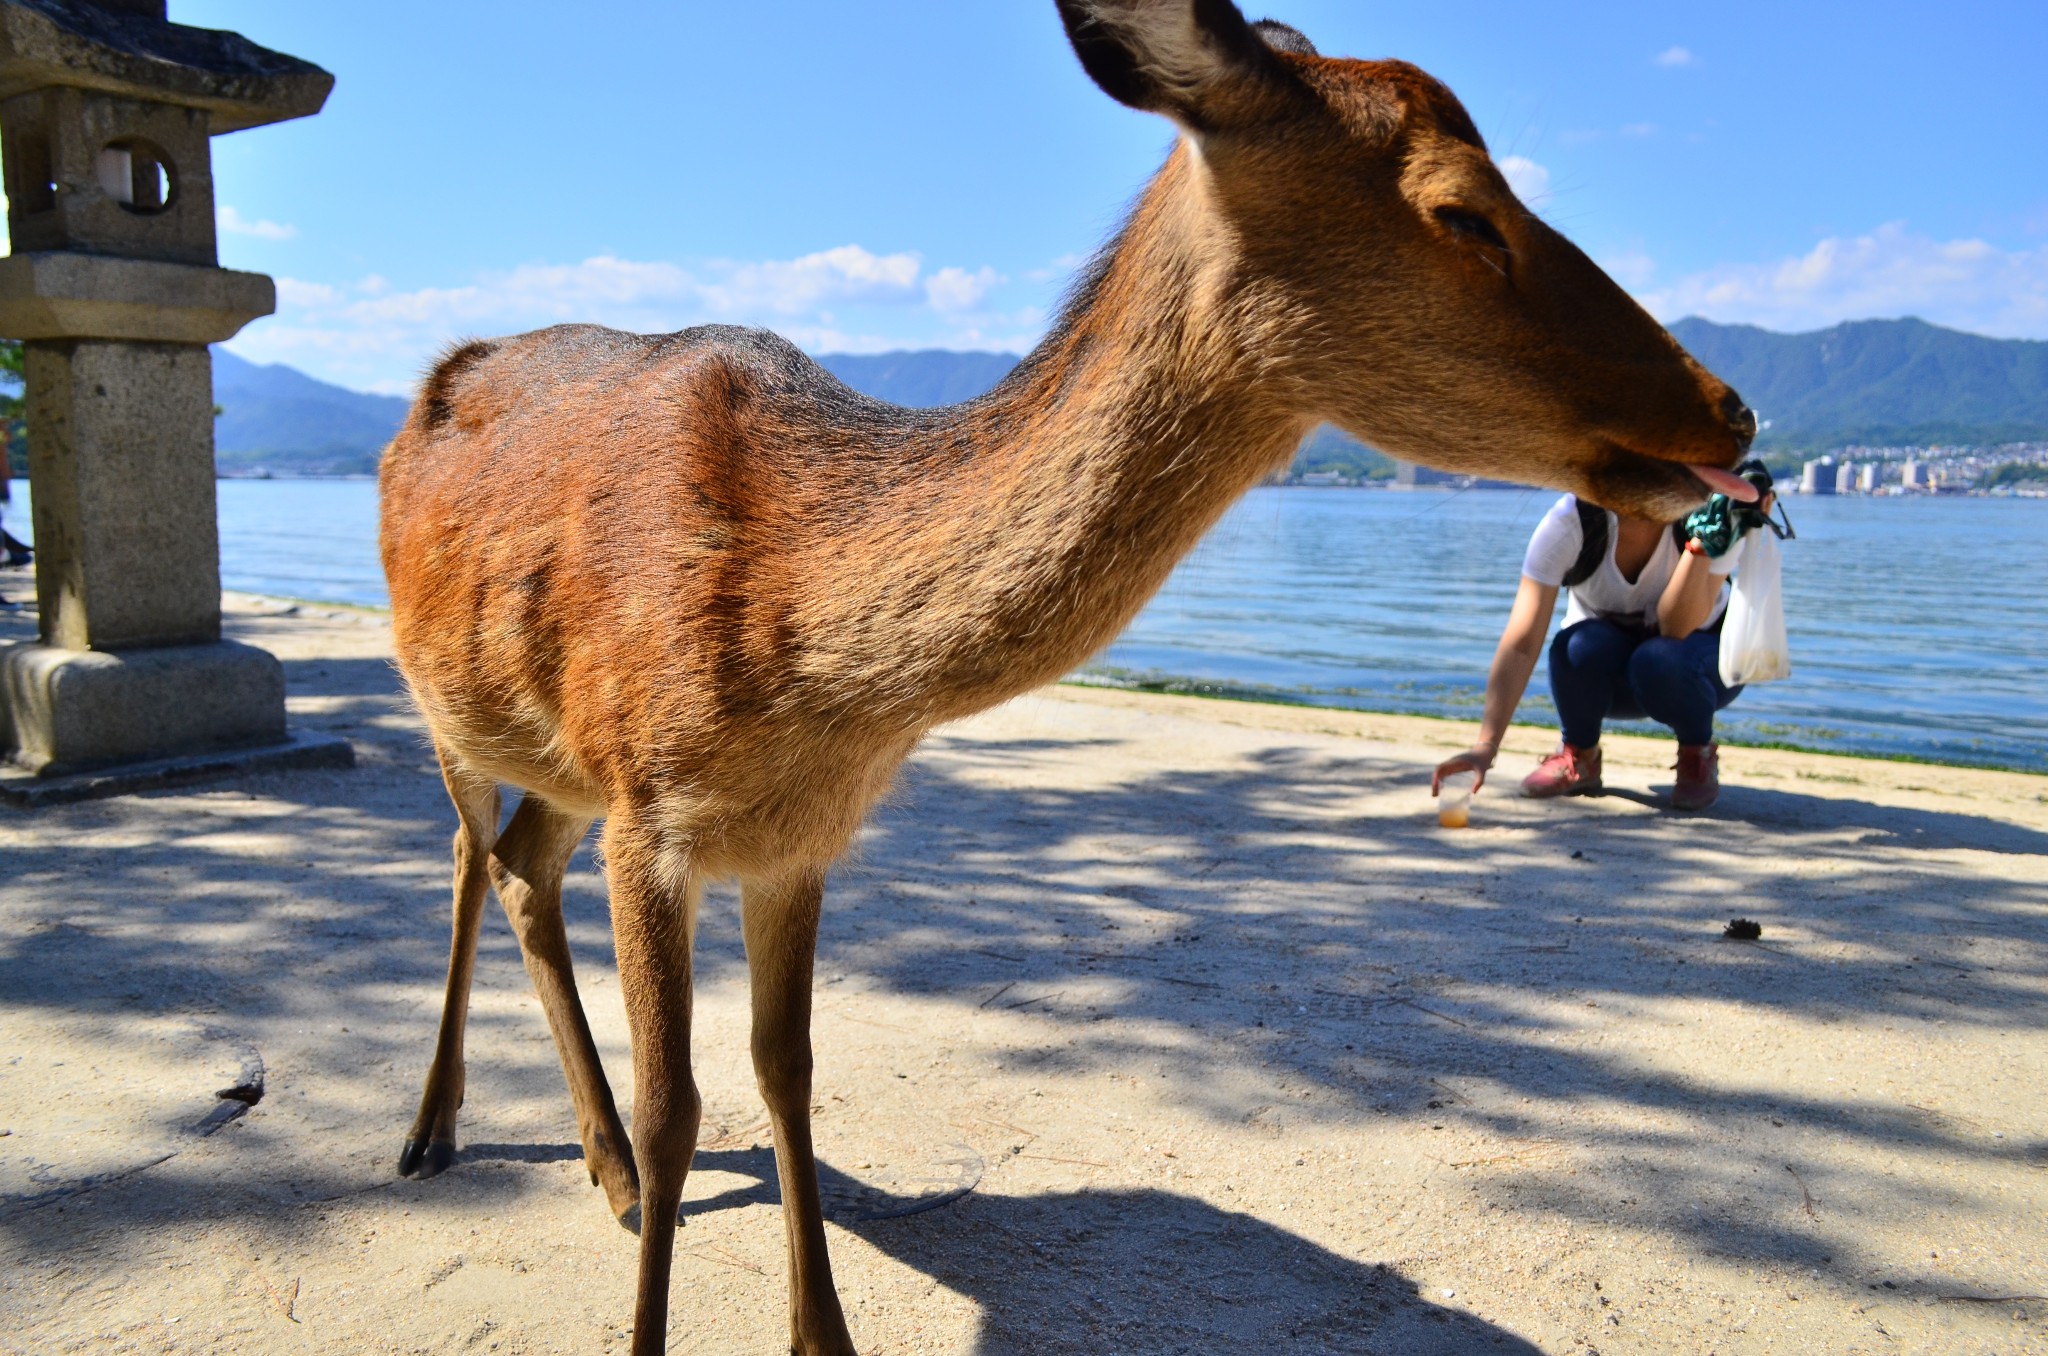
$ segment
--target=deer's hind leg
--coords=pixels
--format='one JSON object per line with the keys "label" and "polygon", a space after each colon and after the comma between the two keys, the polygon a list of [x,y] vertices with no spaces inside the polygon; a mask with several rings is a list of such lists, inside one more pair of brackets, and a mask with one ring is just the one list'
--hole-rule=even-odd
{"label": "deer's hind leg", "polygon": [[490,881],[485,864],[495,835],[500,802],[497,785],[468,771],[443,748],[437,748],[445,784],[458,813],[459,825],[454,838],[454,901],[449,965],[438,1037],[418,1113],[403,1147],[398,1166],[400,1176],[430,1178],[454,1162],[456,1119],[463,1098],[464,1072],[463,1040],[481,916]]}
{"label": "deer's hind leg", "polygon": [[647,808],[613,806],[605,833],[604,848],[621,985],[631,1037],[634,1069],[634,1140],[643,1202],[632,1356],[658,1356],[665,1348],[669,1282],[677,1215],[701,1124],[701,1101],[694,1080],[691,1055],[693,940],[701,885],[685,847],[676,845]]}
{"label": "deer's hind leg", "polygon": [[589,828],[590,819],[562,812],[532,793],[526,794],[489,856],[489,875],[518,939],[528,972],[548,1019],[573,1102],[591,1182],[604,1188],[612,1213],[624,1219],[639,1200],[639,1186],[631,1149],[579,998],[562,913],[562,882],[569,861]]}

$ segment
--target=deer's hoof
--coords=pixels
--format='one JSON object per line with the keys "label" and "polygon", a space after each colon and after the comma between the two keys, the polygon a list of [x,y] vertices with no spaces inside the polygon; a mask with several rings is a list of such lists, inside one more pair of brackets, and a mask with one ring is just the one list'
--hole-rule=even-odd
{"label": "deer's hoof", "polygon": [[604,1189],[611,1212],[623,1222],[628,1212],[637,1211],[640,1195],[637,1176],[630,1161],[614,1157],[605,1160],[590,1168],[592,1184]]}
{"label": "deer's hoof", "polygon": [[424,1180],[438,1175],[452,1165],[455,1155],[455,1147],[452,1142],[407,1140],[404,1144],[398,1166],[399,1175]]}
{"label": "deer's hoof", "polygon": [[636,1199],[625,1211],[619,1213],[617,1217],[622,1227],[637,1237],[641,1232],[642,1224],[642,1207]]}

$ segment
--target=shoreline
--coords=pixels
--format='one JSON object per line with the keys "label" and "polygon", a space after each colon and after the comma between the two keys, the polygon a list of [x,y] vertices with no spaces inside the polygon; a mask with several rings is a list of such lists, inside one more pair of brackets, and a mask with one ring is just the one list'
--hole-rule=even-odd
{"label": "shoreline", "polygon": [[[1070,676],[1057,681],[1061,686],[1322,711],[1346,712],[1477,726],[1477,717],[1454,716],[1390,707],[1351,706],[1259,692],[1201,680],[1166,679],[1159,681],[1125,682]],[[1719,738],[1719,747],[1802,753],[1827,757],[2005,773],[2048,778],[2048,769],[2007,763],[1963,761],[1912,754],[1824,747],[1795,741]],[[1511,731],[1557,735],[1557,725],[1517,720],[1510,725]],[[1607,737],[1655,740],[1634,731],[1616,731]]]}
{"label": "shoreline", "polygon": [[[1092,677],[1079,670],[1054,684],[1062,689],[1127,693],[1256,707],[1430,722],[1440,726],[1476,726],[1476,717],[1454,716],[1389,706],[1375,707],[1322,702],[1194,679],[1129,682]],[[1720,739],[1722,748],[1807,755],[1872,763],[1976,771],[2029,777],[2048,781],[2048,769],[1992,760],[1973,761],[1905,753],[1835,748],[1792,740],[1746,740],[1738,737]],[[389,606],[228,589],[223,591],[224,609],[232,599],[381,620],[389,617]],[[1556,739],[1557,726],[1516,720],[1510,727],[1510,737]],[[1668,744],[1669,740],[1618,729],[1603,743],[1622,738]],[[1,616],[33,616],[32,608],[18,608]]]}

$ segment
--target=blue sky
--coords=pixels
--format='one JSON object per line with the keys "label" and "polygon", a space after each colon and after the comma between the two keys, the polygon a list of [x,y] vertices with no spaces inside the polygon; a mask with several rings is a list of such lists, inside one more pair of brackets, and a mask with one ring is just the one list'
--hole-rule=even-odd
{"label": "blue sky", "polygon": [[[355,387],[405,391],[426,358],[452,335],[502,333],[575,318],[656,331],[712,319],[772,326],[817,352],[918,346],[1023,348],[1039,334],[1065,280],[1161,159],[1171,129],[1096,92],[1070,56],[1050,0],[832,0],[545,4],[529,0],[362,0],[346,5],[243,0],[170,0],[175,21],[233,29],[334,70],[339,85],[321,117],[215,141],[224,263],[279,277],[280,315],[253,325],[233,348]],[[1326,53],[1409,58],[1441,77],[1462,97],[1524,195],[1666,319],[1693,313],[1787,330],[1903,313],[1992,334],[2048,338],[2048,119],[2038,98],[2048,14],[2040,0],[1929,4],[1387,4],[1342,0],[1275,0],[1269,12],[1306,30]]]}

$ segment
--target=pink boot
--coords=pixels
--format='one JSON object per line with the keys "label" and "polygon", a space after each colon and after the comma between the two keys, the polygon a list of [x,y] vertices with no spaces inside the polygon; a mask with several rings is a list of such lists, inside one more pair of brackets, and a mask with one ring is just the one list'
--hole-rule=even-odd
{"label": "pink boot", "polygon": [[1582,749],[1562,742],[1558,751],[1549,756],[1522,782],[1521,795],[1530,798],[1548,798],[1571,795],[1598,794],[1602,788],[1600,747]]}

